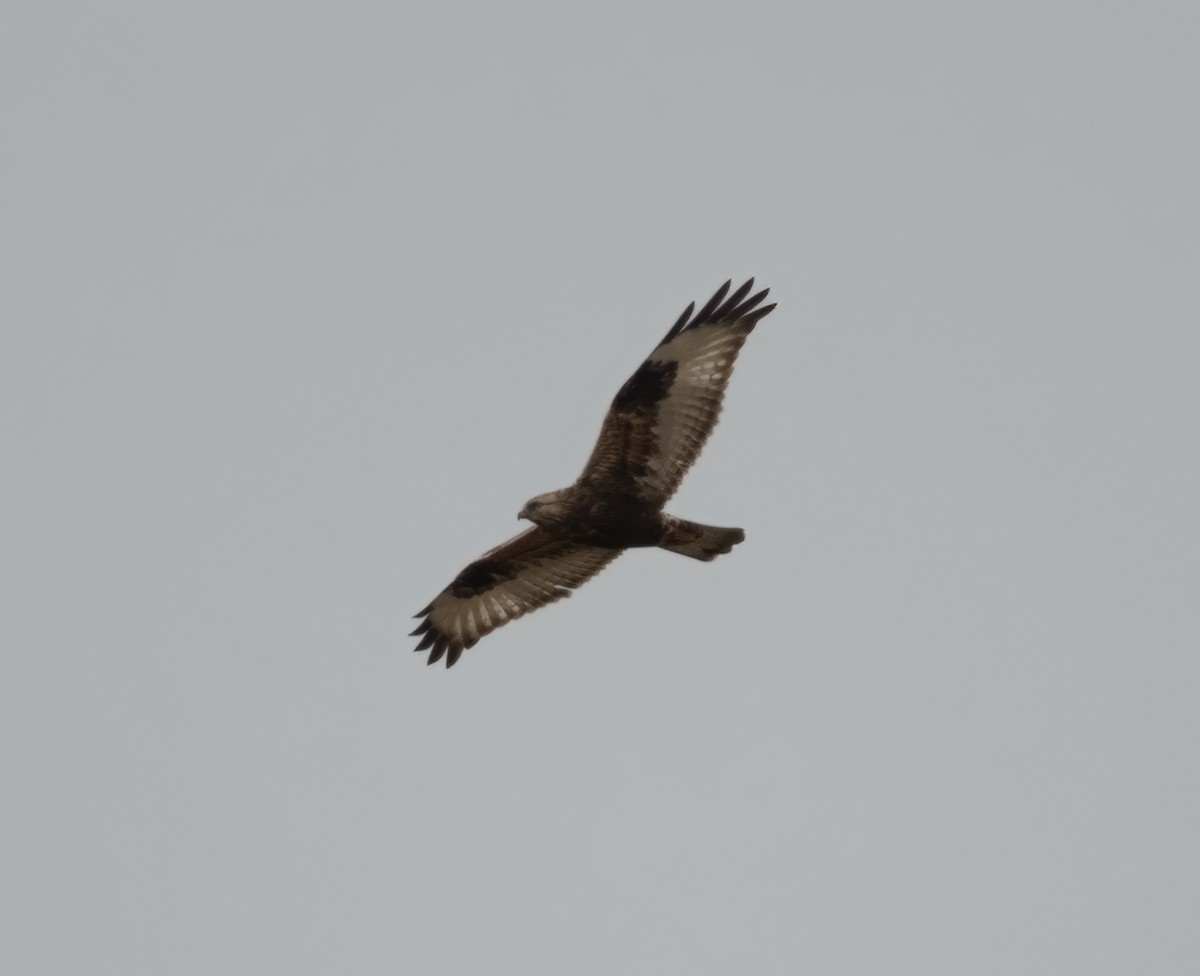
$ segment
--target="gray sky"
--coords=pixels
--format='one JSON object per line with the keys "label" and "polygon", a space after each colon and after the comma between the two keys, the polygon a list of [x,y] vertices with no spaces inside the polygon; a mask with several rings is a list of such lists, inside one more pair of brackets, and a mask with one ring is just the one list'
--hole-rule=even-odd
{"label": "gray sky", "polygon": [[[461,973],[1177,974],[1200,961],[1198,715],[1200,191],[1193,4],[534,4],[132,4],[12,4],[4,16],[0,435],[3,439],[0,970],[18,974]],[[447,673],[411,653],[410,618],[469,560],[514,533],[521,503],[577,476],[611,396],[689,301],[753,273],[780,304],[743,350],[721,425],[670,509],[698,520],[746,527],[747,543],[710,565],[655,551],[630,553],[567,601],[496,632]]]}

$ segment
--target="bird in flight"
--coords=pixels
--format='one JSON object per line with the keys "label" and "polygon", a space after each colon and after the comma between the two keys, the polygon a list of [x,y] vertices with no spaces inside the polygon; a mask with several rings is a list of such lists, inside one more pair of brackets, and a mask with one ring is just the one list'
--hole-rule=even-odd
{"label": "bird in flight", "polygon": [[629,548],[658,547],[708,562],[744,540],[744,530],[703,525],[667,514],[663,509],[715,427],[735,359],[748,334],[776,305],[761,305],[769,290],[751,295],[753,278],[731,293],[728,280],[697,313],[692,302],[653,351],[615,395],[591,456],[578,480],[568,487],[533,497],[518,515],[534,525],[471,563],[416,616],[422,620],[411,636],[422,637],[415,651],[429,650],[429,665],[444,658],[448,668],[485,635],[516,618],[568,595]]}

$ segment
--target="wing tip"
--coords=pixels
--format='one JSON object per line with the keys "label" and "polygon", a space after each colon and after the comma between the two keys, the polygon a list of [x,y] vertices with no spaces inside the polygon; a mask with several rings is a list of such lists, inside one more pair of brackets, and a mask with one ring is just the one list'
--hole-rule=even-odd
{"label": "wing tip", "polygon": [[681,315],[667,332],[662,341],[664,343],[672,339],[688,326],[687,324],[695,309],[695,301],[689,303]]}
{"label": "wing tip", "polygon": [[[758,321],[770,313],[777,307],[777,303],[773,303],[758,308],[738,317],[743,321],[748,323],[748,331],[752,331]],[[766,293],[764,290],[761,297],[765,297]]]}
{"label": "wing tip", "polygon": [[466,640],[452,637],[436,628],[431,619],[427,616],[422,622],[409,636],[420,636],[421,640],[413,649],[417,654],[428,650],[429,654],[426,665],[433,665],[445,658],[447,668],[452,667],[460,658],[464,650],[478,642],[478,637]]}
{"label": "wing tip", "polygon": [[732,279],[728,279],[694,316],[695,302],[690,303],[683,313],[663,338],[662,343],[668,342],[683,332],[716,322],[735,322],[749,319],[751,329],[757,321],[777,306],[772,304],[761,309],[756,308],[769,294],[770,288],[764,289],[746,299],[754,284],[755,277],[751,276],[729,296]]}

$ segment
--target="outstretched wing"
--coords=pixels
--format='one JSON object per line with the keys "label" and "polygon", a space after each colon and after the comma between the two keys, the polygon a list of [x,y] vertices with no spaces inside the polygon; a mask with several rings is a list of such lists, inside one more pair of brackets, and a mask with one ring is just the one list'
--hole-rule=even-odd
{"label": "outstretched wing", "polygon": [[624,550],[589,546],[556,539],[536,525],[470,563],[417,617],[424,618],[411,636],[424,635],[415,651],[430,650],[429,665],[446,656],[446,668],[456,663],[464,649],[472,647],[482,636],[530,611],[567,596],[618,556]]}
{"label": "outstretched wing", "polygon": [[620,390],[613,401],[592,454],[578,482],[604,491],[633,492],[659,507],[669,499],[696,458],[717,423],[725,391],[738,351],[758,320],[775,308],[774,304],[759,307],[768,292],[767,288],[747,298],[754,283],[752,278],[726,298],[731,284],[728,280],[696,315],[692,315],[695,306],[692,302],[657,347]]}

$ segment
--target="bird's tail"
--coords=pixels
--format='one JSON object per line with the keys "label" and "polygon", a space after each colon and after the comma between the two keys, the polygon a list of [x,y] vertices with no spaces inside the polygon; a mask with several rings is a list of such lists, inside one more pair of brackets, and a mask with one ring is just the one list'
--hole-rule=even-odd
{"label": "bird's tail", "polygon": [[746,535],[742,529],[710,526],[664,515],[666,530],[663,540],[659,544],[661,548],[700,560],[710,561],[720,555],[730,552],[733,546],[743,541]]}

